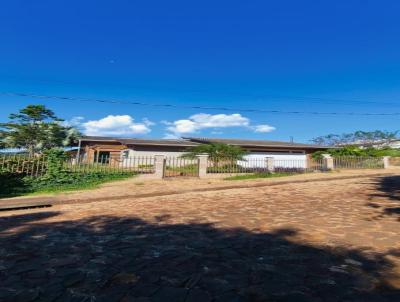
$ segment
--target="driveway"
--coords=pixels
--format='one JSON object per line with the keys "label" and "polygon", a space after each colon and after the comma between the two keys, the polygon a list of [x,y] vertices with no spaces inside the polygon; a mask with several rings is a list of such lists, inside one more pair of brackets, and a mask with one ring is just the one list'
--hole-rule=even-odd
{"label": "driveway", "polygon": [[400,176],[388,176],[348,179],[231,189],[139,198],[129,196],[94,202],[59,205],[43,209],[0,212],[0,301],[7,301],[264,301],[400,301],[400,193]]}

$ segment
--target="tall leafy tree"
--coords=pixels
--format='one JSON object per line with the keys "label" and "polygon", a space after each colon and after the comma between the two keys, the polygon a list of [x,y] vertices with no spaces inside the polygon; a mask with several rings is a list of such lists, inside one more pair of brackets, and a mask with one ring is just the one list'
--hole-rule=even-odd
{"label": "tall leafy tree", "polygon": [[40,152],[46,149],[57,147],[67,146],[80,134],[74,128],[63,125],[63,120],[55,116],[54,112],[43,105],[29,105],[16,113],[10,114],[9,119],[11,120],[6,123],[0,123],[0,147],[23,148],[27,150],[30,155],[32,155],[36,152]]}
{"label": "tall leafy tree", "polygon": [[377,131],[356,131],[352,133],[336,134],[330,134],[325,136],[321,136],[313,139],[312,141],[319,145],[334,146],[357,144],[368,146],[376,144],[380,144],[384,145],[394,140],[399,138],[398,131],[391,132],[387,131],[375,130]]}

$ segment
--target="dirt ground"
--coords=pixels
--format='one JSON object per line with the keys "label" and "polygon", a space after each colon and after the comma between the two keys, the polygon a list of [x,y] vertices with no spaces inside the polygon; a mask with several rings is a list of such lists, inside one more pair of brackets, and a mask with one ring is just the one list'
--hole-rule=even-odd
{"label": "dirt ground", "polygon": [[[123,193],[112,184],[96,191],[71,194],[70,199],[103,198],[95,202],[58,205],[48,208],[7,212],[0,212],[0,301],[229,301],[400,301],[400,176],[386,175],[365,175],[359,178],[302,183],[285,183],[281,180],[267,180],[282,183],[274,186],[251,186],[261,181],[244,182],[241,187],[215,191],[186,192],[178,188],[194,186],[193,181],[182,181],[180,186],[173,182],[163,182],[165,190],[181,190],[178,194],[140,198],[127,193],[138,188],[146,188],[146,192],[155,190],[157,181],[147,184],[143,181],[126,182]],[[198,186],[222,186],[222,180],[200,181]]]}

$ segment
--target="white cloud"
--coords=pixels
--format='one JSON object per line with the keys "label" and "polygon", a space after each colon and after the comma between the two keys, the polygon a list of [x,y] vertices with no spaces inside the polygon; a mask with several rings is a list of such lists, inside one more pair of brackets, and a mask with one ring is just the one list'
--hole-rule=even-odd
{"label": "white cloud", "polygon": [[168,133],[166,133],[163,138],[164,139],[179,139],[180,137],[174,134]]}
{"label": "white cloud", "polygon": [[223,114],[218,114],[214,115],[208,114],[201,113],[190,116],[188,119],[177,120],[171,123],[166,123],[170,126],[166,129],[176,136],[182,134],[193,133],[203,129],[212,128],[242,127],[248,127],[250,122],[248,118],[244,117],[240,114],[233,114],[229,115]]}
{"label": "white cloud", "polygon": [[143,124],[147,126],[151,126],[155,125],[155,123],[151,121],[147,118],[143,118],[142,120]]}
{"label": "white cloud", "polygon": [[93,120],[86,122],[82,123],[81,126],[85,135],[96,136],[125,136],[142,134],[146,134],[151,131],[150,126],[154,124],[145,118],[142,123],[135,123],[133,118],[128,115],[110,115],[98,120]]}
{"label": "white cloud", "polygon": [[257,125],[252,127],[254,131],[255,132],[262,133],[266,133],[274,131],[276,128],[272,126],[265,124],[259,124],[261,125]]}
{"label": "white cloud", "polygon": [[80,126],[80,125],[84,119],[85,118],[81,116],[77,116],[72,118],[69,120],[65,120],[67,121],[62,122],[62,126],[63,125],[66,127],[73,127]]}

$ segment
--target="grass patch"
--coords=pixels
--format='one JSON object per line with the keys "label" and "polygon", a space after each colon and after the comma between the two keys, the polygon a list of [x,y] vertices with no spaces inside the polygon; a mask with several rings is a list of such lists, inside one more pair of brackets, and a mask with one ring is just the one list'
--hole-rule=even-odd
{"label": "grass patch", "polygon": [[198,165],[196,164],[188,164],[190,165],[180,166],[167,166],[166,169],[168,171],[174,172],[191,173],[198,172]]}
{"label": "grass patch", "polygon": [[76,179],[70,179],[67,181],[60,179],[43,180],[30,178],[31,177],[20,177],[20,176],[11,182],[9,181],[6,185],[4,182],[4,189],[0,184],[0,194],[0,198],[8,198],[12,197],[43,194],[50,193],[59,193],[80,190],[85,190],[94,189],[105,183],[126,179],[135,176],[133,173],[109,174],[103,174],[97,173],[90,175],[76,175]]}
{"label": "grass patch", "polygon": [[127,174],[123,175],[109,175],[100,179],[89,179],[82,182],[61,184],[59,185],[51,185],[34,189],[34,190],[26,195],[32,195],[48,193],[59,193],[72,191],[83,190],[88,190],[97,188],[102,184],[111,182],[126,179],[134,176],[132,175]]}
{"label": "grass patch", "polygon": [[278,172],[276,173],[257,173],[249,174],[237,175],[225,178],[223,179],[226,180],[245,180],[249,179],[268,178],[272,178],[289,176],[296,175],[296,173],[282,172]]}

